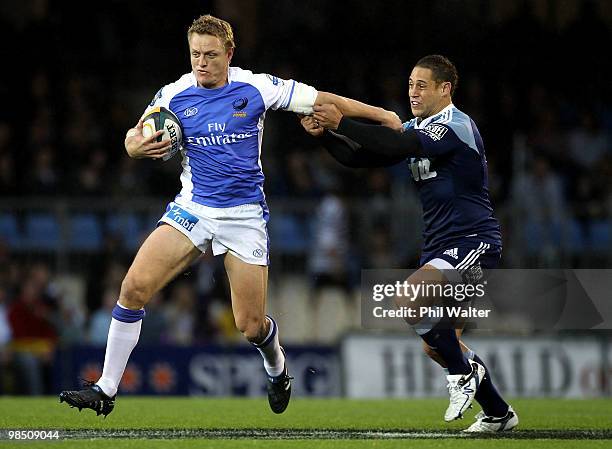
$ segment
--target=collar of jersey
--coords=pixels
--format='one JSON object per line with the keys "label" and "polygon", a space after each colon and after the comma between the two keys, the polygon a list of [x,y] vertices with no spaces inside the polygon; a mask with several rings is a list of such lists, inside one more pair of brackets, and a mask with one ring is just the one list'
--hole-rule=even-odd
{"label": "collar of jersey", "polygon": [[220,87],[216,88],[207,88],[199,86],[195,77],[192,72],[194,83],[194,87],[197,91],[197,92],[202,94],[206,96],[215,96],[220,94],[226,91],[232,83],[228,72],[228,83]]}
{"label": "collar of jersey", "polygon": [[197,92],[202,94],[206,96],[215,96],[220,94],[224,92],[228,89],[231,84],[231,82],[229,82],[225,85],[217,88],[207,88],[199,86],[196,84],[194,87],[196,88]]}
{"label": "collar of jersey", "polygon": [[415,128],[420,129],[425,128],[425,127],[439,118],[447,111],[453,108],[454,108],[454,104],[450,103],[447,107],[444,108],[436,114],[431,116],[424,119],[419,123],[417,119],[417,121],[415,121]]}

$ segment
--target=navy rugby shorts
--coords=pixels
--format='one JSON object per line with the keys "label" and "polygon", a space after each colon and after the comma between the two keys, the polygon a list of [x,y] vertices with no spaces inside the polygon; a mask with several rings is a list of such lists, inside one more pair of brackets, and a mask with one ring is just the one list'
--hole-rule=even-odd
{"label": "navy rugby shorts", "polygon": [[463,282],[472,283],[476,283],[482,280],[484,276],[483,270],[497,269],[501,256],[502,247],[497,245],[475,240],[465,240],[449,247],[423,254],[420,261],[420,266],[427,264],[432,265],[440,270],[452,275],[452,277],[459,281],[458,276]]}

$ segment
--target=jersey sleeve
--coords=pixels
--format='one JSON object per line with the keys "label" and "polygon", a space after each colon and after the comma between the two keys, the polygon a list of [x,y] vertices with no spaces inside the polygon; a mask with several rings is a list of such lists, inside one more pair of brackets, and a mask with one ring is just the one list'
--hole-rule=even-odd
{"label": "jersey sleeve", "polygon": [[433,123],[422,128],[412,128],[412,131],[416,132],[421,144],[422,151],[426,157],[434,157],[441,156],[455,150],[463,145],[461,141],[452,129],[444,124]]}
{"label": "jersey sleeve", "polygon": [[407,130],[403,132],[399,132],[390,128],[380,125],[367,124],[356,121],[346,117],[342,117],[338,126],[338,133],[347,137],[374,153],[385,157],[394,158],[423,157],[422,143],[418,135],[412,130]]}
{"label": "jersey sleeve", "polygon": [[291,79],[285,80],[269,74],[254,74],[250,71],[237,68],[233,68],[232,78],[241,81],[248,82],[256,87],[262,95],[266,109],[271,109],[275,110],[279,109],[304,114],[311,114],[318,92],[314,87],[308,85]]}
{"label": "jersey sleeve", "polygon": [[395,165],[404,159],[403,157],[387,157],[371,151],[347,137],[330,130],[326,130],[321,139],[324,146],[332,156],[335,159],[342,165],[353,168],[384,167]]}
{"label": "jersey sleeve", "polygon": [[177,81],[166,85],[157,91],[157,92],[151,101],[145,109],[143,115],[152,108],[163,107],[171,110],[170,103],[176,94],[188,88],[195,83],[193,74],[189,73],[184,75]]}
{"label": "jersey sleeve", "polygon": [[414,118],[402,124],[402,126],[403,130],[405,131],[411,129],[413,129],[416,121]]}

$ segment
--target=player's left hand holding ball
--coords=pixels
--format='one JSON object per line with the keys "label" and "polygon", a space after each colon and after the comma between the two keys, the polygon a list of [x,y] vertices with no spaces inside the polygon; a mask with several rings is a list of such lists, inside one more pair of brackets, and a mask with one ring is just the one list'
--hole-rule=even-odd
{"label": "player's left hand holding ball", "polygon": [[160,159],[167,155],[171,149],[171,143],[169,139],[167,139],[157,142],[157,138],[164,133],[163,129],[153,133],[153,134],[148,137],[144,137],[143,132],[143,121],[141,118],[135,127],[128,130],[124,143],[127,153],[131,158],[140,159],[145,158]]}

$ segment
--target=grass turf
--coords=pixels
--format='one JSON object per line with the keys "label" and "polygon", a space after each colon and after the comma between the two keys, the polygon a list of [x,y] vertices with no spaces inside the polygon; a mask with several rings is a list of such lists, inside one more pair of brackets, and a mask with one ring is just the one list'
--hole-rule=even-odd
{"label": "grass turf", "polygon": [[[447,403],[444,399],[394,400],[294,399],[285,414],[275,415],[269,410],[265,399],[223,399],[120,397],[113,412],[104,420],[90,410],[77,411],[57,402],[57,398],[0,398],[0,429],[35,429],[82,430],[85,439],[90,431],[95,438],[119,429],[138,431],[129,439],[99,439],[87,441],[87,448],[159,447],[163,445],[180,448],[204,447],[291,448],[391,448],[395,447],[446,448],[532,447],[537,448],[594,447],[612,447],[612,440],[583,440],[527,439],[532,431],[536,437],[546,430],[559,432],[560,438],[569,438],[561,434],[568,429],[609,431],[612,427],[612,399],[578,400],[542,399],[519,399],[511,401],[521,420],[522,440],[464,439],[443,432],[462,430],[472,422],[475,411],[468,413],[465,419],[448,424],[442,421],[442,415]],[[301,440],[299,430],[336,431],[334,438],[345,434],[350,438],[351,430],[369,430],[401,430],[428,431],[430,439],[328,439],[316,437]],[[248,431],[264,429],[263,440],[244,438],[239,440],[196,438],[165,440],[141,440],[149,436],[145,431],[160,431],[162,438],[165,430],[178,429],[198,431],[219,430],[222,437],[236,436],[239,428]],[[83,447],[84,440],[71,440],[26,442],[27,447]],[[11,443],[23,448],[24,442],[13,442],[0,440],[0,446],[8,448]],[[282,438],[290,436],[292,431],[295,439],[278,441]],[[169,433],[165,438],[174,438]]]}
{"label": "grass turf", "polygon": [[534,440],[530,441],[514,440],[468,440],[454,439],[432,440],[294,440],[290,441],[266,440],[146,440],[133,439],[135,440],[112,440],[72,441],[66,440],[54,442],[16,442],[12,447],[9,442],[5,447],[40,449],[52,447],[76,449],[100,449],[104,448],[123,449],[161,448],[192,449],[200,448],[205,449],[234,449],[238,448],[253,449],[267,448],[272,449],[392,449],[488,449],[492,448],[515,449],[571,449],[575,448],[610,449],[612,440]]}

